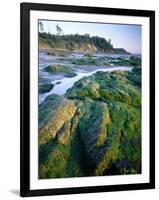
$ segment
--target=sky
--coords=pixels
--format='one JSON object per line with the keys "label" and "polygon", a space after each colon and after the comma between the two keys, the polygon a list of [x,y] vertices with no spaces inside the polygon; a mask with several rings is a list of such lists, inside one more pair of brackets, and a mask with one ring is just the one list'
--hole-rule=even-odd
{"label": "sky", "polygon": [[114,48],[123,48],[129,52],[139,54],[141,54],[141,32],[142,26],[138,25],[134,25],[116,24],[110,24],[96,23],[70,22],[54,21],[42,20],[42,21],[44,28],[44,32],[49,32],[53,34],[56,34],[56,25],[59,25],[63,32],[63,34],[85,34],[87,33],[91,35],[89,36],[95,36],[104,37],[106,40],[111,39],[111,42]]}

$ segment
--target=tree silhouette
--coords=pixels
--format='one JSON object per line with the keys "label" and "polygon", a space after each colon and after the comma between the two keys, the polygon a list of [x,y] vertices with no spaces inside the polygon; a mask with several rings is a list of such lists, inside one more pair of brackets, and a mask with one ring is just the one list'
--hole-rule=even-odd
{"label": "tree silhouette", "polygon": [[57,35],[62,35],[62,31],[63,32],[59,25],[56,25],[56,29]]}
{"label": "tree silhouette", "polygon": [[111,45],[111,39],[109,37],[108,41]]}
{"label": "tree silhouette", "polygon": [[39,22],[39,27],[42,33],[43,31],[44,33],[44,27],[42,22],[40,20]]}

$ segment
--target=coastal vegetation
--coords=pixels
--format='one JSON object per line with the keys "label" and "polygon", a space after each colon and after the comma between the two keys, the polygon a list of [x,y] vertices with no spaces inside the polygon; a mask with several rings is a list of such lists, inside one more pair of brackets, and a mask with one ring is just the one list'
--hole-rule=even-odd
{"label": "coastal vegetation", "polygon": [[92,37],[88,34],[81,35],[77,34],[68,35],[54,34],[43,32],[39,32],[39,48],[42,50],[59,50],[68,51],[87,52],[98,52],[109,53],[128,54],[128,53],[125,49],[121,48],[114,48],[112,44],[111,43],[111,39],[107,40],[104,38],[97,36],[92,36]]}

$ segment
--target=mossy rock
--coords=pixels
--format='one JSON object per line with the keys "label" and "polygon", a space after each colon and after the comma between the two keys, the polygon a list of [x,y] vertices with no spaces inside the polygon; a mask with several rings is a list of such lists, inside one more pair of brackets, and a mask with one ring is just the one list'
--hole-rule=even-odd
{"label": "mossy rock", "polygon": [[[128,79],[127,77],[127,73],[121,72],[117,71],[119,72],[108,73],[102,72],[98,72],[90,77],[85,77],[80,80],[73,85],[75,86],[71,88],[67,91],[66,96],[71,99],[76,98],[82,98],[89,97],[95,100],[103,100],[101,101],[111,100],[123,102],[129,105],[134,105],[132,106],[139,107],[141,104],[141,93],[140,88],[134,87],[135,86],[131,84],[133,80],[129,77],[132,76],[136,76],[132,73],[129,73]],[[140,76],[136,77],[136,79],[141,80]]]}
{"label": "mossy rock", "polygon": [[[78,122],[76,114],[76,107],[74,102],[66,99],[62,97],[55,95],[51,95],[44,100],[44,102],[40,105],[39,114],[40,118],[39,119],[40,123],[39,130],[39,178],[43,179],[44,178],[61,178],[75,176],[82,176],[82,171],[79,166],[79,157],[82,157],[80,153],[80,146],[79,142],[76,137],[75,133],[76,128]],[[73,149],[78,147],[78,152],[76,153]]]}
{"label": "mossy rock", "polygon": [[68,56],[68,53],[66,52],[61,52],[49,51],[51,52],[47,52],[47,55],[51,56],[55,56],[64,57]]}
{"label": "mossy rock", "polygon": [[63,76],[70,78],[77,76],[77,74],[73,72],[69,72]]}
{"label": "mossy rock", "polygon": [[114,175],[135,174],[141,174],[141,86],[136,83],[141,79],[141,70],[137,69],[133,69],[132,72],[125,72],[117,71],[112,73],[104,72],[99,72],[89,77],[85,77],[75,83],[73,87],[67,91],[65,97],[56,95],[52,95],[46,98],[39,108],[39,178],[50,178],[92,176]]}
{"label": "mossy rock", "polygon": [[54,84],[58,85],[61,84],[61,81],[58,81]]}
{"label": "mossy rock", "polygon": [[64,75],[64,76],[69,78],[77,76],[77,75],[72,68],[69,67],[64,65],[56,64],[54,65],[50,65],[46,67],[45,68],[44,70],[50,73],[56,74],[60,74]]}
{"label": "mossy rock", "polygon": [[40,94],[42,94],[50,91],[54,86],[53,84],[49,83],[47,84],[41,84],[39,85],[39,89],[38,90]]}
{"label": "mossy rock", "polygon": [[130,64],[133,66],[137,67],[141,67],[141,58],[135,57],[136,56],[131,56],[130,59]]}
{"label": "mossy rock", "polygon": [[44,68],[44,69],[46,72],[55,73],[60,73],[60,72],[64,73],[71,72],[71,68],[67,66],[58,64],[53,64],[55,65],[50,65]]}
{"label": "mossy rock", "polygon": [[64,124],[72,118],[76,111],[76,107],[73,101],[67,100],[65,98],[61,97],[56,97],[56,95],[52,95],[48,97],[47,97],[45,101],[40,104],[39,113],[39,122],[40,120],[39,126],[40,130],[39,137],[39,144],[43,144],[47,143],[50,139],[55,139],[53,138],[57,137],[57,133],[64,125]]}
{"label": "mossy rock", "polygon": [[87,57],[91,57],[94,56],[90,53],[85,53],[84,56]]}
{"label": "mossy rock", "polygon": [[116,66],[130,66],[137,67],[141,67],[141,58],[136,57],[134,56],[130,56],[130,57],[129,59],[125,58],[120,58],[122,57],[116,58],[108,58],[109,62],[110,63]]}
{"label": "mossy rock", "polygon": [[77,65],[96,65],[98,66],[109,65],[109,64],[105,59],[104,57],[98,57],[92,56],[89,54],[87,54],[81,58],[76,58],[74,57],[69,59],[72,64]]}
{"label": "mossy rock", "polygon": [[114,58],[112,61],[108,62],[117,66],[130,66],[131,65],[130,60],[124,59],[119,58],[121,59],[119,59],[118,57],[117,62]]}

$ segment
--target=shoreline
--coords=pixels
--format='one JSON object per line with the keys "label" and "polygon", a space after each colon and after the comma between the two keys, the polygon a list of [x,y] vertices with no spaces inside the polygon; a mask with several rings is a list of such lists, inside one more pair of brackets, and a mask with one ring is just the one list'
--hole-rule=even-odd
{"label": "shoreline", "polygon": [[[95,54],[102,54],[115,55],[119,55],[121,54],[109,52],[97,51],[99,52],[95,51],[97,52],[93,51],[82,51],[72,50],[72,51],[61,49],[47,49],[39,48],[39,52],[49,52],[64,53],[69,53],[84,54],[88,54],[86,53]],[[121,55],[134,55],[136,54],[128,53],[122,53]],[[141,54],[137,54],[135,55],[139,55]]]}
{"label": "shoreline", "polygon": [[[67,90],[73,87],[74,83],[82,79],[83,77],[88,78],[91,76],[95,75],[98,72],[105,72],[109,73],[111,72],[120,70],[121,71],[131,71],[132,69],[132,67],[127,66],[118,66],[120,67],[114,66],[115,67],[111,66],[113,67],[103,68],[96,68],[96,70],[84,72],[82,73],[80,72],[76,74],[78,75],[72,78],[68,78],[61,76],[62,77],[56,80],[51,81],[52,84],[54,84],[54,87],[50,91],[43,94],[39,94],[39,105],[44,101],[46,97],[52,94],[55,94],[61,96],[66,95],[64,94],[68,91]],[[60,84],[57,84],[58,81],[60,81]]]}

